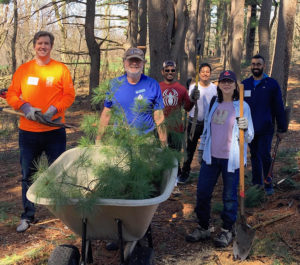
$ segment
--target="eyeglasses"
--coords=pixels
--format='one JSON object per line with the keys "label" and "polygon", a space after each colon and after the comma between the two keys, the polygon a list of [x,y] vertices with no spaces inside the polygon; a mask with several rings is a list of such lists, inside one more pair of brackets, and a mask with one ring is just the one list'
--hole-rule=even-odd
{"label": "eyeglasses", "polygon": [[166,73],[171,72],[173,73],[177,71],[174,69],[164,69],[164,72],[168,72]]}

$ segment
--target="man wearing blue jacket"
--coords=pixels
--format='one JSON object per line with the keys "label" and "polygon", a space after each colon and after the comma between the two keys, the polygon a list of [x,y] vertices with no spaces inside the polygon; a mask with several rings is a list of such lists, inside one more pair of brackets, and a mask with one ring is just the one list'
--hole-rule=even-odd
{"label": "man wearing blue jacket", "polygon": [[275,118],[277,125],[277,135],[281,140],[283,137],[283,133],[285,133],[287,129],[287,125],[281,91],[280,87],[276,80],[267,76],[264,72],[265,64],[265,59],[259,54],[253,56],[251,62],[251,71],[253,75],[242,82],[244,85],[244,100],[249,104],[255,132],[254,138],[249,145],[250,149],[252,169],[252,184],[264,185],[266,193],[269,195],[273,194],[272,179],[266,179],[271,162],[271,147],[274,130]]}

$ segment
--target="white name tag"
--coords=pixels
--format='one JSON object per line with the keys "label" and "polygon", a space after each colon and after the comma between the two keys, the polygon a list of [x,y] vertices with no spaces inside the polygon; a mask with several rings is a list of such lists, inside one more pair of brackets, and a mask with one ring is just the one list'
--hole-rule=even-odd
{"label": "white name tag", "polygon": [[244,97],[251,97],[251,90],[244,90]]}
{"label": "white name tag", "polygon": [[28,77],[28,79],[27,84],[30,85],[38,85],[39,78],[37,77]]}

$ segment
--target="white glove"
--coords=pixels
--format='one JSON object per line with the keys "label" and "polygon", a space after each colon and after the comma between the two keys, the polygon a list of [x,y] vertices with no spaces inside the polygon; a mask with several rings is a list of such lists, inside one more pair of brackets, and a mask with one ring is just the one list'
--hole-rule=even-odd
{"label": "white glove", "polygon": [[55,108],[52,104],[48,109],[43,115],[46,119],[46,120],[51,121],[53,116],[57,113],[57,111],[56,106]]}
{"label": "white glove", "polygon": [[203,155],[203,150],[198,150],[198,160],[199,164],[201,164]]}
{"label": "white glove", "polygon": [[190,99],[192,102],[196,102],[200,97],[200,93],[199,89],[194,87],[190,95]]}
{"label": "white glove", "polygon": [[237,122],[239,129],[246,130],[248,129],[248,122],[247,118],[243,117],[239,117]]}
{"label": "white glove", "polygon": [[26,115],[24,116],[29,120],[36,121],[35,112],[41,111],[41,109],[33,107],[28,103],[23,104],[20,108],[22,112]]}

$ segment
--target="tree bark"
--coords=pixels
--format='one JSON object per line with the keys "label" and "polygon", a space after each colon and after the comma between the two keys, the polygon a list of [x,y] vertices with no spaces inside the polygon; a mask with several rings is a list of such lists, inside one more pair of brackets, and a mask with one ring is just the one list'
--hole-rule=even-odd
{"label": "tree bark", "polygon": [[128,3],[128,36],[127,36],[130,47],[136,47],[137,45],[138,27],[138,0],[129,0]]}
{"label": "tree bark", "polygon": [[149,32],[150,54],[151,61],[150,59],[150,76],[157,80],[162,80],[161,73],[161,67],[164,60],[170,58],[170,45],[169,47],[170,42],[168,34],[166,34],[166,30],[168,26],[168,22],[167,11],[168,0],[148,0],[148,10]]}
{"label": "tree bark", "polygon": [[243,42],[242,44],[243,39],[244,11],[243,12],[245,1],[246,0],[231,0],[231,15],[233,24],[232,25],[232,46],[231,67],[230,67],[235,73],[238,81],[239,80],[240,82],[241,72],[241,68],[242,52]]}
{"label": "tree bark", "polygon": [[96,0],[88,0],[86,6],[85,31],[85,36],[88,49],[90,58],[90,73],[89,78],[90,76],[89,83],[89,97],[91,97],[93,89],[97,87],[98,87],[99,83],[100,69],[100,46],[96,41],[94,33],[95,8],[95,6]]}
{"label": "tree bark", "polygon": [[250,16],[247,29],[246,46],[246,62],[250,62],[253,55],[255,38],[256,24],[256,12],[257,8],[256,4],[252,4],[254,5],[249,5],[248,8],[250,8]]}
{"label": "tree bark", "polygon": [[203,56],[204,51],[204,47],[206,35],[205,28],[206,28],[205,21],[206,5],[207,1],[205,0],[200,0],[199,5],[197,26],[198,30],[198,38],[200,39],[201,47],[201,52],[200,50],[201,56]]}
{"label": "tree bark", "polygon": [[[138,12],[139,20],[139,25],[138,38],[137,43],[138,41],[138,46],[141,46],[146,47],[147,33],[147,1],[143,0],[139,0],[139,14]],[[144,47],[143,51],[146,52],[146,50]]]}
{"label": "tree bark", "polygon": [[15,73],[17,67],[16,56],[16,43],[18,28],[18,9],[17,0],[13,0],[14,12],[14,19],[13,36],[11,41],[11,45],[12,67],[12,74]]}
{"label": "tree bark", "polygon": [[282,91],[282,95],[284,103],[286,102],[287,91],[287,87],[289,72],[289,68],[291,59],[293,42],[294,24],[297,6],[297,0],[281,0],[280,2],[278,26],[276,42],[276,46],[275,50],[271,76],[277,80],[280,86]]}
{"label": "tree bark", "polygon": [[263,0],[262,2],[261,13],[260,17],[258,30],[259,40],[259,52],[265,59],[266,65],[265,72],[268,73],[269,69],[269,61],[270,55],[269,57],[270,41],[270,16],[272,4],[272,0]]}
{"label": "tree bark", "polygon": [[186,39],[186,44],[185,44],[187,56],[187,76],[188,78],[192,78],[195,74],[196,54],[196,39],[198,30],[197,29],[197,21],[199,5],[199,0],[192,0],[191,3],[191,8],[189,16],[189,24]]}
{"label": "tree bark", "polygon": [[219,1],[217,7],[217,19],[216,28],[215,45],[215,55],[218,57],[222,56],[221,55],[221,47],[220,43],[221,37],[220,38],[221,31],[222,19],[225,14],[224,3],[223,1]]}

